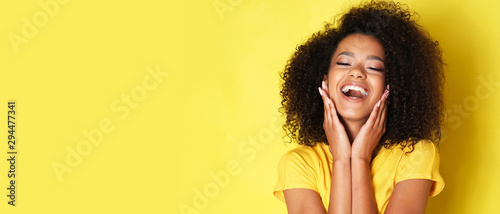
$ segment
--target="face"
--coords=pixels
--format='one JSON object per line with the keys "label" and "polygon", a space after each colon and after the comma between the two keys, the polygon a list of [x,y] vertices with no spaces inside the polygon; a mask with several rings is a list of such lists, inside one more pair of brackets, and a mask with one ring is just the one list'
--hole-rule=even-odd
{"label": "face", "polygon": [[325,76],[325,81],[328,85],[330,98],[333,100],[337,111],[344,120],[367,120],[374,106],[382,96],[385,88],[385,58],[384,49],[380,42],[373,36],[358,34],[351,34],[342,40],[333,54],[328,75]]}

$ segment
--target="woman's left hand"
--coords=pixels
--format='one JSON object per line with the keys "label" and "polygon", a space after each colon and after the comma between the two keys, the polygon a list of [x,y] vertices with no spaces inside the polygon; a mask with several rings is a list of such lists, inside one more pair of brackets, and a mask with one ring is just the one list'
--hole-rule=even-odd
{"label": "woman's left hand", "polygon": [[389,87],[388,85],[385,91],[378,102],[374,107],[366,123],[362,126],[357,136],[352,144],[352,155],[351,153],[353,159],[359,159],[368,161],[368,164],[372,158],[372,154],[374,150],[377,146],[382,136],[385,133],[386,127],[387,98],[389,94]]}

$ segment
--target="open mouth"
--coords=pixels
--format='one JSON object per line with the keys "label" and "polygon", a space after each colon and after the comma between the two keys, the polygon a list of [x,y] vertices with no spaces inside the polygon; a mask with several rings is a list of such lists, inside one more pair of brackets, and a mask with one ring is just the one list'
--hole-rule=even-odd
{"label": "open mouth", "polygon": [[361,99],[367,96],[368,96],[368,94],[367,90],[361,87],[353,85],[346,85],[341,88],[342,93],[346,96],[353,99]]}

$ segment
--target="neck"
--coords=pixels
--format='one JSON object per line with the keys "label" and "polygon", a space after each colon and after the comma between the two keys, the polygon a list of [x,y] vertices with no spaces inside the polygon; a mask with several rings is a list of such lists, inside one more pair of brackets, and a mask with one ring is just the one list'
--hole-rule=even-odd
{"label": "neck", "polygon": [[365,124],[366,120],[342,120],[342,122],[346,130],[348,136],[351,143],[352,144],[354,140],[357,136],[362,126]]}

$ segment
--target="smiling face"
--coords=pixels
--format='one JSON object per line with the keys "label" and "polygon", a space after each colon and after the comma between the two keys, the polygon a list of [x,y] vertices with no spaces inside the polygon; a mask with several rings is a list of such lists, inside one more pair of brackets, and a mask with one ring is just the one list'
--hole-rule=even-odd
{"label": "smiling face", "polygon": [[375,37],[361,34],[352,34],[342,39],[332,57],[329,71],[325,79],[329,89],[329,96],[334,102],[337,111],[343,119],[352,121],[367,120],[374,106],[382,96],[385,88],[385,58],[384,49],[380,42]]}

